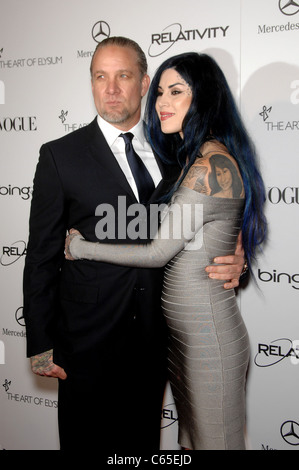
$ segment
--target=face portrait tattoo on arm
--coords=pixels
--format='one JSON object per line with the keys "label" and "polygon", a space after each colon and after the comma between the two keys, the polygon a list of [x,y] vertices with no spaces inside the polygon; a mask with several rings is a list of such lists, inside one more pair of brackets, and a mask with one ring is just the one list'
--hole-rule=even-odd
{"label": "face portrait tattoo on arm", "polygon": [[226,156],[222,154],[215,154],[211,156],[210,155],[209,160],[211,170],[209,174],[209,185],[211,190],[210,195],[215,197],[230,198],[244,198],[244,190],[242,181],[236,164],[233,159]]}
{"label": "face portrait tattoo on arm", "polygon": [[188,172],[181,185],[184,186],[206,195],[223,198],[244,198],[244,190],[242,180],[237,165],[232,157],[221,154],[212,154],[212,155],[197,159]]}

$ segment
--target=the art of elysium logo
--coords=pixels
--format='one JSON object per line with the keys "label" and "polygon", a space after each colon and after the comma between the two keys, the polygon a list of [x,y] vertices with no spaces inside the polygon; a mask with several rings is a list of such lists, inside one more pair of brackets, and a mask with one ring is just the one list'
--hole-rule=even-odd
{"label": "the art of elysium logo", "polygon": [[226,38],[229,26],[216,26],[197,29],[184,29],[180,23],[172,23],[157,33],[153,33],[151,36],[151,43],[148,50],[149,57],[156,57],[163,54],[179,41],[185,41],[183,42],[198,40],[219,38]]}
{"label": "the art of elysium logo", "polygon": [[299,5],[298,1],[290,0],[279,0],[279,8],[282,14],[289,16],[292,16],[298,13],[299,11]]}
{"label": "the art of elysium logo", "polygon": [[61,109],[60,113],[58,117],[60,119],[66,133],[72,132],[88,125],[88,123],[68,122],[69,116],[69,111],[67,110]]}
{"label": "the art of elysium logo", "polygon": [[267,131],[270,132],[276,132],[299,131],[299,120],[293,120],[274,119],[274,115],[272,115],[273,119],[271,119],[271,114],[273,111],[273,107],[264,105],[260,113],[259,114],[263,119],[264,124]]}
{"label": "the art of elysium logo", "polygon": [[12,390],[12,381],[6,378],[2,384],[4,392],[6,392],[7,400],[25,405],[33,405],[42,406],[55,409],[59,406],[57,400],[53,400],[45,397],[29,395],[22,392],[18,390],[19,391]]}
{"label": "the art of elysium logo", "polygon": [[11,69],[29,67],[31,68],[36,66],[40,67],[56,65],[61,65],[63,62],[63,57],[61,56],[28,57],[24,58],[25,57],[20,57],[12,59],[10,58],[6,58],[2,48],[0,51],[0,69]]}
{"label": "the art of elysium logo", "polygon": [[289,88],[283,89],[284,95],[283,101],[290,106],[288,106],[288,115],[285,120],[281,114],[282,112],[281,108],[274,107],[271,103],[263,104],[259,111],[259,119],[262,119],[265,129],[269,132],[299,132],[299,122],[297,108],[299,104],[299,80],[290,80]]}

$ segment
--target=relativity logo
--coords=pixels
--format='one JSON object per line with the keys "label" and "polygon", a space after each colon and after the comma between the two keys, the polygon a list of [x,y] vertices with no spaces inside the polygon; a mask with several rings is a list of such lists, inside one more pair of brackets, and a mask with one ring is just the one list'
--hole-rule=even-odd
{"label": "relativity logo", "polygon": [[287,338],[281,338],[273,341],[269,344],[265,344],[261,343],[258,344],[258,351],[254,359],[254,363],[259,367],[269,367],[277,364],[289,358],[292,365],[299,365],[299,340],[291,340]]}
{"label": "relativity logo", "polygon": [[3,266],[8,266],[13,264],[18,261],[21,257],[26,255],[27,248],[26,245],[25,241],[21,240],[20,240],[11,244],[11,246],[3,246],[2,249],[2,255],[0,259],[0,264]]}
{"label": "relativity logo", "polygon": [[151,34],[151,43],[148,50],[149,57],[156,57],[161,55],[171,48],[175,44],[179,41],[189,42],[190,41],[207,39],[224,38],[226,37],[229,26],[219,26],[207,27],[199,29],[195,28],[189,29],[184,29],[180,23],[172,23],[164,28],[161,32]]}
{"label": "relativity logo", "polygon": [[177,412],[176,410],[175,403],[172,403],[165,405],[162,411],[161,422],[161,429],[164,429],[169,427],[175,424],[178,420]]}

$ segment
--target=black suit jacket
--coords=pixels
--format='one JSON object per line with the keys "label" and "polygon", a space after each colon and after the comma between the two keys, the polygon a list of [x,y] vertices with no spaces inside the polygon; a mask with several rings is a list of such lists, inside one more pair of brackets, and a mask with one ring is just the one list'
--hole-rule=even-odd
{"label": "black suit jacket", "polygon": [[[24,314],[27,331],[27,353],[30,357],[54,347],[54,361],[70,372],[80,375],[88,363],[91,368],[108,358],[123,342],[132,325],[132,319],[136,317],[144,330],[144,340],[149,350],[156,350],[164,334],[160,304],[163,269],[135,269],[104,263],[82,260],[73,262],[64,260],[64,242],[67,229],[76,228],[90,241],[98,241],[95,235],[95,226],[99,219],[94,213],[99,204],[107,203],[115,208],[117,218],[118,196],[125,196],[128,205],[137,203],[134,194],[101,132],[95,119],[90,125],[42,146],[34,180],[34,187],[30,218],[30,229],[24,273]],[[153,196],[153,200],[177,179],[178,169],[173,167],[167,174],[159,162],[163,178]]]}

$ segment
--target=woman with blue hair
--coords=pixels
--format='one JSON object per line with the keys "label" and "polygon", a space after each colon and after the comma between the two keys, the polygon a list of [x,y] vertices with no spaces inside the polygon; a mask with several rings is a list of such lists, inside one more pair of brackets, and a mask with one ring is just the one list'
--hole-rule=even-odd
{"label": "woman with blue hair", "polygon": [[169,331],[169,377],[178,413],[180,445],[185,448],[200,450],[245,450],[244,428],[245,424],[245,385],[249,356],[249,343],[247,331],[236,302],[234,290],[225,290],[221,281],[210,279],[205,272],[205,266],[211,264],[216,254],[228,255],[234,253],[238,235],[241,230],[244,251],[251,270],[257,249],[266,239],[266,222],[263,210],[265,192],[253,146],[248,136],[223,73],[214,60],[206,54],[186,53],[168,59],[158,68],[150,88],[145,115],[147,137],[155,152],[165,164],[180,165],[182,171],[178,180],[161,201],[169,205],[154,240],[142,245],[119,245],[86,242],[76,230],[72,232],[66,243],[66,256],[69,260],[82,258],[137,267],[156,267],[166,265],[162,298],[162,304]]}

